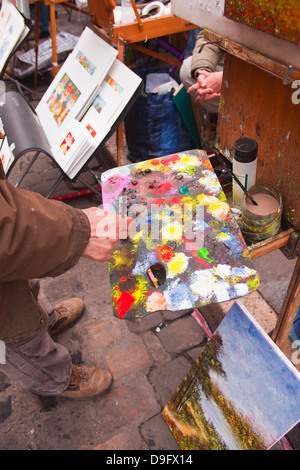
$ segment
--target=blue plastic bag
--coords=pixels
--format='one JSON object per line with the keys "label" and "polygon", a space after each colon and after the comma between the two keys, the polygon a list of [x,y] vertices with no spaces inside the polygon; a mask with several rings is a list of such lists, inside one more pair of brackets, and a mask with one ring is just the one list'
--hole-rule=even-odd
{"label": "blue plastic bag", "polygon": [[[167,155],[178,152],[195,148],[193,140],[184,122],[173,101],[173,92],[171,91],[163,95],[148,93],[143,92],[136,101],[125,118],[125,133],[129,153],[127,158],[134,162],[143,161],[148,159]],[[148,73],[159,73],[166,72],[166,69],[155,69],[139,73],[145,83],[146,77]]]}

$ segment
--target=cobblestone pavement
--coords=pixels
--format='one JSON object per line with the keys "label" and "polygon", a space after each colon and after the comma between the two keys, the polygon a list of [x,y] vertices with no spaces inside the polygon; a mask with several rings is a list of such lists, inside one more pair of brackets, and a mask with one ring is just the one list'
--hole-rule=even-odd
{"label": "cobblestone pavement", "polygon": [[[84,317],[72,328],[58,336],[55,340],[68,348],[76,363],[94,364],[109,370],[114,378],[112,389],[102,396],[91,400],[78,402],[61,398],[49,398],[42,400],[0,374],[0,449],[82,450],[86,449],[109,450],[161,450],[178,451],[179,447],[161,415],[162,410],[206,344],[207,336],[190,311],[173,313],[167,312],[154,313],[144,318],[131,321],[121,320],[113,317],[107,263],[97,263],[81,259],[77,266],[58,278],[46,278],[41,281],[41,294],[54,304],[59,300],[73,296],[81,297],[85,303]],[[243,298],[242,302],[269,334],[274,328],[280,306],[294,263],[286,260],[279,250],[262,261],[257,260],[257,268],[260,273],[262,282],[259,290]],[[48,158],[40,156],[23,181],[22,186],[45,195],[60,173]],[[86,23],[85,17],[72,13],[71,21],[67,21],[67,13],[59,6],[57,29],[79,34]],[[211,331],[214,331],[233,302],[227,302],[201,309]],[[100,204],[95,195],[67,200],[66,203],[82,208]],[[38,89],[28,98],[34,107],[47,85],[45,78],[40,76]],[[68,193],[82,188],[80,184],[62,182],[56,190],[55,195]],[[14,184],[31,156],[24,156],[9,177]],[[103,149],[104,154],[116,156],[114,135]],[[297,428],[289,434],[293,447],[299,449]],[[90,165],[100,175],[99,161],[95,158]],[[126,163],[126,144],[122,150],[122,162]],[[92,177],[88,172],[86,178]]]}

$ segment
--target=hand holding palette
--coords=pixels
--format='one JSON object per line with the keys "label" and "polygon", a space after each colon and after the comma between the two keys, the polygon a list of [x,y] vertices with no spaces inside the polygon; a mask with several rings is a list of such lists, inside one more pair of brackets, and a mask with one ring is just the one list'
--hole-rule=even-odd
{"label": "hand holding palette", "polygon": [[109,209],[121,214],[121,200],[126,188],[128,214],[134,217],[136,222],[128,240],[122,240],[115,251],[109,264],[113,309],[117,317],[126,319],[142,317],[153,312],[163,310],[176,311],[203,306],[215,302],[222,302],[248,294],[259,286],[259,276],[252,266],[250,256],[239,227],[231,216],[231,212],[224,193],[205,151],[192,150],[108,170],[102,174],[102,190],[104,209]]}

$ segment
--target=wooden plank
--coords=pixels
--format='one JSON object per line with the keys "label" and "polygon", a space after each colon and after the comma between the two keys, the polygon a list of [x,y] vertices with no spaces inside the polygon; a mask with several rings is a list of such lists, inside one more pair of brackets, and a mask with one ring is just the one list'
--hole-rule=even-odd
{"label": "wooden plank", "polygon": [[114,3],[110,0],[87,0],[88,6],[91,13],[91,17],[92,23],[95,23],[103,28],[108,31],[112,30],[112,28],[114,21],[114,16],[113,11]]}
{"label": "wooden plank", "polygon": [[205,37],[210,41],[216,41],[221,49],[247,62],[257,66],[263,70],[268,72],[275,76],[284,80],[286,85],[296,80],[300,79],[300,71],[294,68],[295,67],[290,68],[284,64],[281,63],[247,48],[242,46],[234,41],[208,30],[205,30]]}
{"label": "wooden plank", "polygon": [[142,46],[139,44],[131,43],[127,45],[129,47],[144,54],[154,57],[161,61],[163,61],[169,63],[174,66],[179,67],[181,66],[181,62],[173,58],[149,49]]}
{"label": "wooden plank", "polygon": [[133,43],[170,35],[190,30],[197,28],[198,27],[189,22],[173,15],[169,14],[158,18],[148,18],[143,20],[143,29],[141,30],[137,22],[131,23],[124,25],[115,25],[113,29],[113,34],[112,41],[117,41],[120,37],[126,43]]}
{"label": "wooden plank", "polygon": [[284,246],[288,243],[291,233],[295,232],[293,227],[291,229],[281,232],[273,237],[267,239],[262,242],[252,245],[248,247],[251,257],[254,260]]}
{"label": "wooden plank", "polygon": [[217,145],[228,157],[236,139],[242,136],[248,136],[258,141],[258,153],[257,182],[270,187],[275,187],[280,191],[283,201],[283,210],[286,220],[299,231],[300,225],[300,151],[299,146],[300,124],[299,115],[300,105],[294,104],[292,100],[293,90],[290,85],[285,85],[282,80],[262,70],[254,65],[229,54],[226,54],[223,76],[223,81],[219,111]]}
{"label": "wooden plank", "polygon": [[[288,337],[295,317],[300,305],[300,257],[298,257],[284,302],[282,306],[280,314],[272,337],[273,340],[284,353],[299,370],[300,352],[298,354],[296,348],[292,344]],[[293,358],[293,355],[297,357],[297,364]]]}
{"label": "wooden plank", "polygon": [[[204,2],[203,0],[171,0],[172,8],[172,13],[191,22],[200,26],[201,28],[208,29],[233,40],[240,44],[265,56],[270,57],[287,66],[291,64],[298,70],[300,70],[300,61],[299,46],[291,42],[282,39],[278,37],[248,26],[248,25],[229,19],[224,16],[224,1],[214,0]],[[257,14],[254,8],[253,15]],[[247,4],[246,0],[242,1]]]}

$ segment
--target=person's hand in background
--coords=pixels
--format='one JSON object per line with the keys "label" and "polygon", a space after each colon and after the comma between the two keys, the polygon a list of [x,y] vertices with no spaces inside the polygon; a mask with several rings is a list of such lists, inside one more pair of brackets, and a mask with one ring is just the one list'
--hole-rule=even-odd
{"label": "person's hand in background", "polygon": [[222,82],[223,72],[207,72],[209,71],[199,69],[196,74],[198,74],[196,83],[188,89],[188,93],[194,92],[195,90],[197,94],[196,101],[208,101],[220,97]]}

